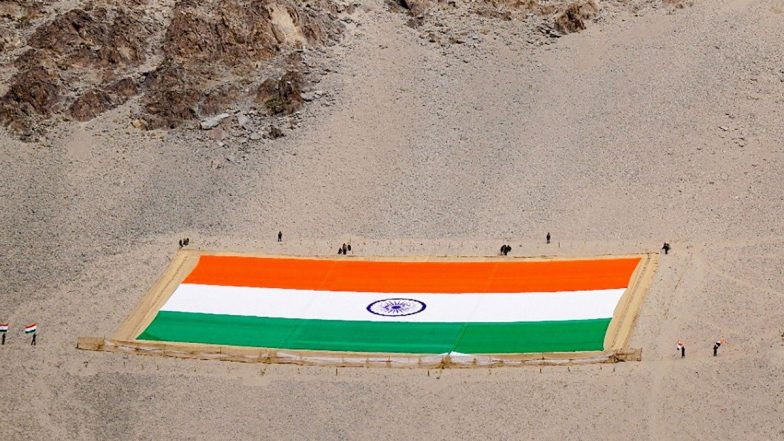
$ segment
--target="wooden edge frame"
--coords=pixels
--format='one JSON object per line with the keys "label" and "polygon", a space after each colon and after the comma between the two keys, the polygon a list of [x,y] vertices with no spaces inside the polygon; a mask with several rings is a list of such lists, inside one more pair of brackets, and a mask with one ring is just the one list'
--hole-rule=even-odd
{"label": "wooden edge frame", "polygon": [[158,311],[197,264],[201,255],[228,255],[277,258],[306,258],[287,256],[254,255],[196,250],[180,250],[154,285],[110,338],[92,337],[78,337],[76,349],[164,356],[179,358],[344,367],[406,367],[413,368],[478,367],[562,365],[640,361],[642,350],[626,348],[646,293],[651,283],[658,261],[658,254],[608,255],[577,258],[563,258],[543,256],[530,258],[492,256],[488,257],[466,256],[444,257],[427,256],[405,257],[374,257],[361,259],[373,261],[393,260],[398,261],[478,261],[511,260],[541,261],[550,260],[575,260],[611,258],[640,257],[641,260],[633,274],[628,287],[615,310],[604,341],[604,351],[547,353],[503,354],[414,354],[368,353],[294,350],[135,340],[137,336],[151,323]]}
{"label": "wooden edge frame", "polygon": [[365,367],[422,368],[455,368],[521,366],[549,366],[602,363],[613,363],[623,361],[641,361],[641,349],[563,353],[489,354],[468,355],[458,354],[384,354],[318,351],[275,350],[271,349],[182,343],[155,342],[135,340],[129,341],[106,339],[99,337],[78,337],[76,348],[82,350],[99,351],[170,357],[185,359],[216,360],[272,364],[290,364],[304,366]]}
{"label": "wooden edge frame", "polygon": [[112,338],[120,340],[133,340],[150,324],[159,310],[171,296],[179,285],[195,267],[202,253],[191,250],[180,250],[167,268],[150,290],[141,300],[114,334]]}
{"label": "wooden edge frame", "polygon": [[627,288],[617,305],[605,336],[604,347],[605,351],[619,351],[626,347],[634,329],[635,324],[640,312],[645,296],[648,291],[653,280],[654,273],[658,266],[658,254],[649,253],[640,256],[641,260],[634,272]]}

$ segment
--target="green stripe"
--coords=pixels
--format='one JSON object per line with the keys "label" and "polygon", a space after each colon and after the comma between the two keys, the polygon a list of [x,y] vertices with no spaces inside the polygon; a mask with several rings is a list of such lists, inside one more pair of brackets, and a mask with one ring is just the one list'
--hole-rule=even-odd
{"label": "green stripe", "polygon": [[413,353],[439,354],[453,351],[463,353],[508,353],[565,352],[603,350],[603,341],[611,318],[565,321],[480,323],[434,323],[313,320],[159,311],[156,318],[137,339],[146,340],[273,348],[362,352]]}

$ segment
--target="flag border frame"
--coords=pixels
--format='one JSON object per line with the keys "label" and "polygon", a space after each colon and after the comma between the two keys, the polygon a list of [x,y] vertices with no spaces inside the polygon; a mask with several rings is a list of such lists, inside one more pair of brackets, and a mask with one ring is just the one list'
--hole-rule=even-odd
{"label": "flag border frame", "polygon": [[623,295],[619,301],[605,335],[603,351],[506,354],[471,354],[465,355],[401,354],[306,350],[291,350],[276,348],[248,347],[172,342],[155,342],[135,339],[152,321],[160,309],[196,266],[200,257],[204,255],[321,260],[335,260],[332,257],[290,256],[251,254],[187,249],[178,251],[168,266],[148,292],[143,297],[110,338],[79,337],[76,348],[91,350],[138,353],[188,358],[213,359],[275,363],[291,363],[305,365],[424,367],[453,366],[491,366],[525,364],[592,363],[641,359],[641,350],[628,347],[636,321],[658,265],[658,253],[647,253],[566,258],[553,256],[527,257],[495,257],[463,256],[447,257],[423,256],[393,257],[389,256],[367,257],[348,256],[342,259],[372,261],[445,262],[540,261],[560,261],[641,258]]}

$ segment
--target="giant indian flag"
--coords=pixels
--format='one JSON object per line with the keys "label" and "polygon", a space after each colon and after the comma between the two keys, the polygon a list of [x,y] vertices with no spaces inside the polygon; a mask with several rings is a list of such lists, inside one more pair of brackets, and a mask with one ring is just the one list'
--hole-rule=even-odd
{"label": "giant indian flag", "polygon": [[438,354],[454,352],[471,354],[492,353],[566,352],[603,350],[605,335],[616,308],[641,258],[534,261],[433,261],[425,262],[329,260],[202,255],[195,267],[165,302],[138,339],[144,340],[287,349],[388,353]]}

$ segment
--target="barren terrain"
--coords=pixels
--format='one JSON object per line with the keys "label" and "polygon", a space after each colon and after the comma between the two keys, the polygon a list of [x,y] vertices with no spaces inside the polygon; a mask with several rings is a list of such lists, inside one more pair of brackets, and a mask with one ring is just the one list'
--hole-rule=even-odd
{"label": "barren terrain", "polygon": [[[4,35],[0,49],[0,250],[0,321],[12,322],[7,344],[0,349],[1,438],[6,439],[577,439],[723,439],[768,440],[784,438],[784,123],[784,0],[596,1],[600,9],[572,30],[559,28],[560,10],[533,11],[503,0],[486,11],[471,2],[436,2],[423,11],[374,0],[354,4],[312,2],[313,11],[295,10],[265,29],[269,8],[242,10],[282,47],[273,54],[239,62],[215,48],[200,63],[192,53],[178,55],[157,23],[173,23],[169,14],[209,18],[234,30],[232,19],[216,20],[207,9],[217,1],[101,2],[130,10],[131,24],[151,27],[150,38],[99,31],[106,42],[40,43],[50,55],[18,58],[36,43],[34,30],[86,2],[43,1],[44,7]],[[181,360],[76,351],[77,335],[110,335],[165,269],[182,237],[190,237],[192,247],[274,254],[327,255],[350,239],[356,255],[494,255],[502,242],[513,245],[512,255],[584,256],[657,250],[666,239],[674,249],[661,262],[630,343],[643,349],[642,362],[564,367],[443,370],[340,369]],[[92,88],[106,109],[83,119],[72,114],[72,102]],[[99,50],[120,40],[137,44],[144,59]],[[32,77],[37,88],[17,87],[21,67],[39,75],[42,62],[47,76]],[[139,75],[163,70],[182,84],[144,82]],[[173,90],[186,91],[180,112],[158,98]],[[39,324],[38,346],[32,348],[20,328],[33,320]],[[299,91],[280,79],[289,71],[302,75]],[[228,115],[209,131],[199,124],[225,111]],[[245,57],[257,40],[240,35],[245,44],[234,57]],[[711,343],[721,336],[728,340],[714,359]],[[216,98],[213,109],[205,99],[217,90],[236,91]],[[324,34],[301,33],[310,18]],[[675,356],[678,338],[687,344],[687,358]],[[136,88],[111,87],[127,75]],[[543,244],[549,230],[554,244]]]}

